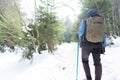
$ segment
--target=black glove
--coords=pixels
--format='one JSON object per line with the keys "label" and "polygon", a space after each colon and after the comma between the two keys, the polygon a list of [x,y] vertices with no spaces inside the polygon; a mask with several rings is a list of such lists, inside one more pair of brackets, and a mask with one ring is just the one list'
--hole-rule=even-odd
{"label": "black glove", "polygon": [[101,54],[104,54],[105,52],[105,47],[102,47],[101,52]]}

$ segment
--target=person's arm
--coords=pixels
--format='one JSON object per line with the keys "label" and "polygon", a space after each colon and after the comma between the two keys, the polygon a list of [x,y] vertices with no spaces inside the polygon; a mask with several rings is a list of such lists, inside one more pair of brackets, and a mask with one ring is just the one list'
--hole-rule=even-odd
{"label": "person's arm", "polygon": [[106,39],[107,37],[105,33],[104,35],[103,42],[103,46],[106,47]]}
{"label": "person's arm", "polygon": [[105,33],[104,34],[103,39],[103,43],[101,44],[103,44],[101,49],[101,53],[104,54],[105,52],[106,43],[106,39],[107,37]]}
{"label": "person's arm", "polygon": [[84,33],[85,31],[85,23],[86,25],[85,20],[82,20],[82,21],[80,25],[78,34],[79,40]]}

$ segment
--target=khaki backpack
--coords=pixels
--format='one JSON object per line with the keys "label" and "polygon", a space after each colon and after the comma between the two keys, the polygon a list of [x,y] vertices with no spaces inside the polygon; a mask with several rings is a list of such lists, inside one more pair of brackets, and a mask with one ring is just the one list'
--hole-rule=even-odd
{"label": "khaki backpack", "polygon": [[87,19],[86,20],[86,37],[87,41],[95,43],[100,42],[104,41],[103,40],[104,32],[104,21],[102,17],[98,16],[93,16],[95,17],[91,17]]}

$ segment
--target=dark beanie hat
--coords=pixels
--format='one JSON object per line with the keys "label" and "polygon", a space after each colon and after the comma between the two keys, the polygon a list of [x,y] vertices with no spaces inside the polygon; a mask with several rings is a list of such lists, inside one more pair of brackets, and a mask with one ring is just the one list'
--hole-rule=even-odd
{"label": "dark beanie hat", "polygon": [[97,15],[97,11],[94,9],[89,9],[87,13],[87,17],[94,16],[92,15]]}

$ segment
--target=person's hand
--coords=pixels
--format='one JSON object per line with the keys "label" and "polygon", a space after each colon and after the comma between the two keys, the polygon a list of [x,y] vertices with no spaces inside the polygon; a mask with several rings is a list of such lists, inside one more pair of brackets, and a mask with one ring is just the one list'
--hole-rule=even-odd
{"label": "person's hand", "polygon": [[102,47],[101,52],[101,54],[104,54],[105,52],[105,47]]}

